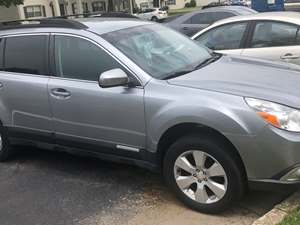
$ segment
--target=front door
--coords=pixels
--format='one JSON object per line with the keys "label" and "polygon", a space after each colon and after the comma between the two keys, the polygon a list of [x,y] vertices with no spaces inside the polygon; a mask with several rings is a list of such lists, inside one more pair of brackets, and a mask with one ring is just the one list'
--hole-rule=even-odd
{"label": "front door", "polygon": [[[138,151],[145,146],[145,130],[143,97],[144,91],[142,87],[123,87],[101,88],[98,83],[99,75],[103,72],[112,69],[121,68],[131,76],[113,57],[96,44],[90,41],[79,37],[60,35],[55,35],[55,69],[56,77],[51,78],[48,88],[53,115],[54,130],[58,141],[63,141],[60,143],[84,144],[84,147],[95,146],[106,146],[121,149],[125,151]],[[96,150],[101,152],[101,147]]]}
{"label": "front door", "polygon": [[233,23],[222,25],[207,31],[194,39],[200,44],[209,48],[214,51],[225,54],[229,54],[240,55],[243,49],[242,49],[247,32],[246,33],[248,23],[246,22],[236,22],[238,23]]}

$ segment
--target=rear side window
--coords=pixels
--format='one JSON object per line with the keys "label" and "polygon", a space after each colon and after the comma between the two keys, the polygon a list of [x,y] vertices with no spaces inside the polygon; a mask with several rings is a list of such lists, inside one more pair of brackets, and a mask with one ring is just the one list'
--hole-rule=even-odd
{"label": "rear side window", "polygon": [[12,72],[30,74],[43,75],[47,74],[46,68],[47,58],[47,35],[30,35],[26,36],[10,37],[6,39],[4,65],[5,71]]}
{"label": "rear side window", "polygon": [[258,22],[256,25],[253,36],[251,44],[252,49],[253,48],[270,47],[282,46],[286,46],[299,44],[299,38],[297,38],[299,31],[299,27],[295,25],[277,22],[273,22],[268,21],[264,22]]}
{"label": "rear side window", "polygon": [[3,45],[4,47],[4,39],[0,39],[0,71],[3,70],[3,60],[4,50],[2,49],[4,49]]}

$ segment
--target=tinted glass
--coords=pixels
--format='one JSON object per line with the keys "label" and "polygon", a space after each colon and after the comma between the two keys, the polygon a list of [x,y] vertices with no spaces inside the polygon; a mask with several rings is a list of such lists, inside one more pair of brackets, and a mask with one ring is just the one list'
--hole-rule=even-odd
{"label": "tinted glass", "polygon": [[210,24],[214,22],[214,20],[212,16],[212,13],[199,13],[192,16],[191,21],[192,24]]}
{"label": "tinted glass", "polygon": [[0,39],[0,72],[3,68],[3,56],[4,52],[3,51],[4,39]]}
{"label": "tinted glass", "polygon": [[207,32],[195,39],[203,45],[211,49],[216,50],[236,49],[240,48],[244,33],[246,31],[247,23],[236,23],[232,24],[229,24],[218,27]]}
{"label": "tinted glass", "polygon": [[281,46],[285,46],[292,45],[296,44],[296,39],[299,27],[294,25],[289,24],[274,22],[260,22],[256,25],[251,44],[252,49],[253,48],[268,47]]}
{"label": "tinted glass", "polygon": [[155,24],[151,25],[137,26],[132,28],[124,29],[104,34],[102,36],[135,62],[138,65],[150,75],[159,79],[164,79],[171,74],[184,70],[189,70],[204,61],[211,57],[211,55],[206,48],[203,48],[193,41],[179,33],[159,24]]}
{"label": "tinted glass", "polygon": [[46,61],[47,51],[47,40],[48,36],[44,35],[39,36],[30,36],[14,37],[10,37],[6,39],[5,55],[5,70],[11,72],[24,73],[42,75],[46,75],[46,65],[47,59]]}
{"label": "tinted glass", "polygon": [[232,13],[228,12],[216,12],[212,13],[212,18],[213,22],[215,22],[219,20],[234,16],[236,16]]}
{"label": "tinted glass", "polygon": [[109,55],[103,50],[94,44],[89,41],[80,38],[65,36],[55,36],[55,56],[56,72],[58,76],[63,77],[77,79],[94,81],[98,81],[100,74],[111,69],[120,68],[121,66]]}

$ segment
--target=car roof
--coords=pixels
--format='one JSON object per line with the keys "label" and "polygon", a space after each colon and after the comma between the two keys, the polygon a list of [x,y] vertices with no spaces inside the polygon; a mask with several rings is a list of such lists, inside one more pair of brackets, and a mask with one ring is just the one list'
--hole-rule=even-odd
{"label": "car roof", "polygon": [[207,8],[200,10],[196,11],[198,12],[202,12],[219,11],[234,11],[240,13],[238,14],[242,14],[244,13],[240,11],[247,11],[247,12],[251,11],[255,12],[256,11],[252,9],[245,6],[216,6],[218,7],[213,7]]}
{"label": "car roof", "polygon": [[[36,24],[27,24],[29,23],[21,24],[23,23],[14,24],[13,20],[11,25],[9,20],[9,22],[4,22],[5,26],[4,25],[0,26],[0,34],[7,35],[12,35],[20,33],[28,33],[47,32],[50,28],[52,32],[57,29],[57,30],[61,31],[66,29],[70,32],[70,29],[77,30],[86,30],[100,35],[106,33],[137,26],[145,25],[154,23],[134,18],[129,18],[107,17],[90,17],[88,18],[82,18],[64,19],[60,18],[56,19],[40,19],[44,23]],[[40,21],[38,20],[33,20],[33,22]]]}
{"label": "car roof", "polygon": [[211,26],[216,26],[232,22],[244,21],[251,20],[273,20],[298,24],[300,25],[300,13],[298,12],[263,12],[265,13],[260,13],[248,15],[244,15],[227,18],[216,22]]}
{"label": "car roof", "polygon": [[194,14],[212,12],[231,12],[235,14],[235,15],[256,14],[258,13],[254,10],[250,8],[243,6],[217,6],[219,7],[214,7],[198,10],[193,11],[176,17],[176,18],[171,19],[166,23],[173,24],[174,24],[182,22],[193,16]]}
{"label": "car roof", "polygon": [[154,24],[152,22],[142,21],[144,20],[127,18],[126,19],[122,18],[81,18],[79,19],[74,19],[77,21],[83,24],[88,27],[87,30],[91,31],[100,35],[102,34],[111,32],[123,29],[150,24]]}

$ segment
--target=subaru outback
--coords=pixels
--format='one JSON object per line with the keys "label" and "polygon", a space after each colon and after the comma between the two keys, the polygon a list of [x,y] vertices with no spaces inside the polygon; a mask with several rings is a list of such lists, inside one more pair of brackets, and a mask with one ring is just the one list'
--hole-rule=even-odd
{"label": "subaru outback", "polygon": [[15,145],[28,145],[53,150],[58,150],[90,155],[109,160],[134,164],[155,171],[161,171],[167,183],[179,199],[193,209],[208,213],[216,213],[225,209],[249,187],[265,188],[298,186],[300,179],[300,71],[298,67],[287,64],[212,53],[181,34],[161,25],[135,19],[105,18],[56,19],[52,18],[26,22],[6,22],[0,24],[0,161],[7,160]]}

